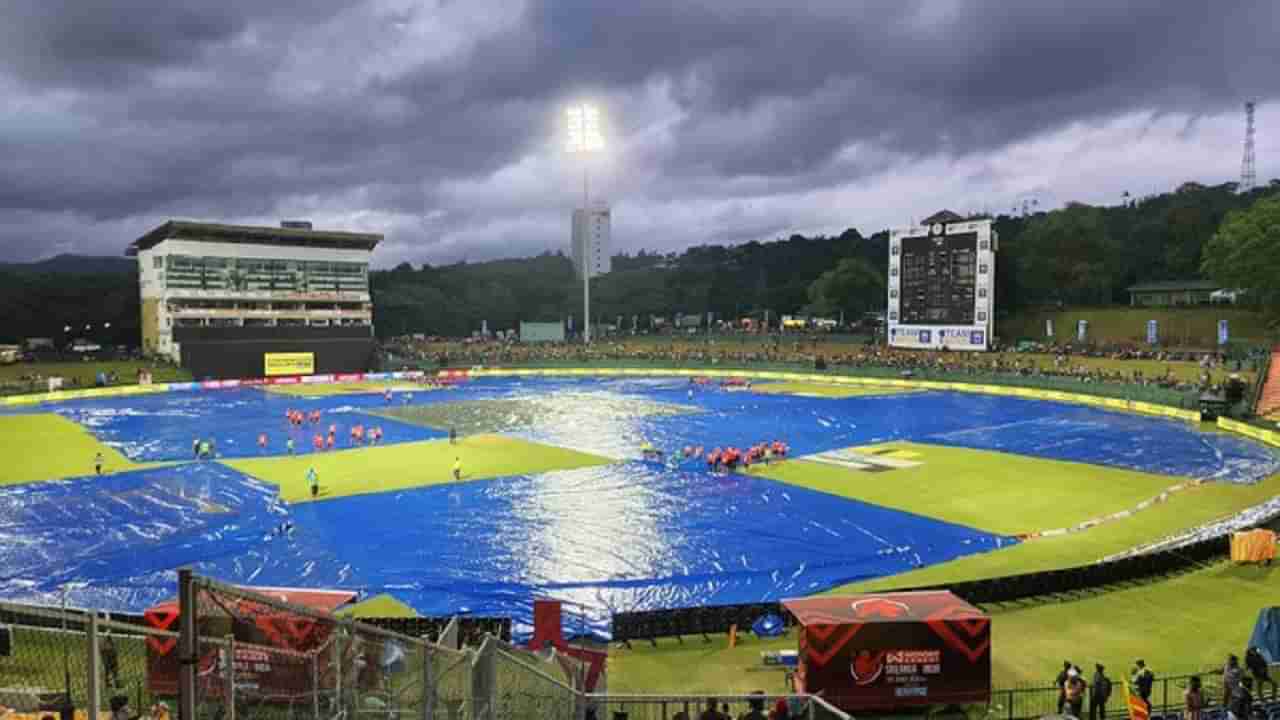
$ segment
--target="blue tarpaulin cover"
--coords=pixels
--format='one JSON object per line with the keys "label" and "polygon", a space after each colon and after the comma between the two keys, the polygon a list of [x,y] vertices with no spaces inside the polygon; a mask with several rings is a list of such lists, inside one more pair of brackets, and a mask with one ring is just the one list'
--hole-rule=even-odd
{"label": "blue tarpaulin cover", "polygon": [[1249,643],[1249,647],[1257,647],[1268,663],[1280,662],[1280,607],[1269,607],[1261,610],[1255,624]]}
{"label": "blue tarpaulin cover", "polygon": [[[459,613],[511,615],[520,629],[531,621],[533,597],[556,597],[586,606],[584,631],[606,632],[609,612],[763,601],[816,593],[845,583],[894,574],[1011,544],[1010,538],[756,477],[711,475],[701,462],[674,459],[685,445],[724,446],[783,440],[799,455],[896,440],[985,449],[1231,482],[1253,482],[1280,469],[1274,452],[1242,437],[1197,431],[1191,424],[1048,402],[941,391],[828,400],[694,388],[684,379],[484,379],[457,390],[415,393],[414,405],[492,399],[529,401],[538,412],[518,414],[495,431],[617,459],[605,466],[444,485],[290,505],[279,501],[275,488],[216,462],[189,463],[193,438],[213,438],[220,458],[282,453],[285,409],[323,410],[323,423],[382,425],[385,444],[418,441],[448,434],[368,414],[387,405],[379,394],[303,399],[244,389],[76,401],[16,411],[56,412],[74,420],[137,461],[180,461],[172,465],[118,474],[0,487],[0,598],[58,603],[64,588],[74,605],[136,612],[175,594],[175,568],[185,565],[223,581],[253,585],[336,588],[391,594],[426,616]],[[677,413],[628,412],[645,403],[686,406]],[[641,460],[644,442],[666,452],[664,463]],[[255,445],[259,432],[272,433],[272,445],[265,453]]]}

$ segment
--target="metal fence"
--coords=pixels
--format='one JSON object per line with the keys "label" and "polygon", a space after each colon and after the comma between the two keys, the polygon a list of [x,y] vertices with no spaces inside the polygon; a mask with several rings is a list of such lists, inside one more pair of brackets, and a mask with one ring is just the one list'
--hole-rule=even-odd
{"label": "metal fence", "polygon": [[[1226,699],[1222,683],[1222,667],[1198,673],[1155,677],[1149,699],[1152,720],[1176,720],[1185,709],[1185,693],[1192,677],[1200,677],[1206,718],[1226,714]],[[1059,704],[1060,692],[1056,686],[1039,685],[993,690],[988,715],[989,720],[1026,720],[1058,715],[1071,715],[1070,705]],[[1112,678],[1113,688],[1110,698],[1099,709],[1100,717],[1116,719],[1129,717],[1121,678]],[[1265,694],[1261,688],[1255,688],[1255,705],[1262,710],[1262,717],[1280,717],[1280,703],[1275,686],[1267,686]],[[1090,716],[1094,688],[1090,685],[1082,700],[1080,717]],[[1269,670],[1274,676],[1280,664],[1273,664]]]}
{"label": "metal fence", "polygon": [[809,695],[773,695],[757,693],[748,695],[653,696],[649,695],[617,695],[591,696],[593,716],[601,720],[698,720],[708,709],[718,714],[712,716],[726,718],[739,718],[754,710],[767,717],[780,700],[788,706],[788,717],[798,720],[852,720],[852,716],[828,703],[820,697]]}
{"label": "metal fence", "polygon": [[[109,619],[104,612],[0,603],[0,705],[12,711],[4,720],[41,720],[50,714],[65,720],[107,720],[113,713],[137,720],[538,720],[673,720],[698,718],[709,703],[734,718],[762,706],[766,712],[782,699],[794,719],[841,720],[851,717],[817,696],[764,695],[611,695],[600,685],[594,693],[582,692],[585,669],[576,659],[550,651],[535,654],[488,635],[479,647],[456,647],[456,624],[433,639],[403,635],[183,573],[183,599],[198,612],[176,616],[183,632]],[[1059,713],[1059,690],[1051,685],[996,689],[985,714],[991,720],[1026,720]],[[1151,697],[1152,716],[1172,720],[1180,712],[1191,675],[1157,676]],[[1209,716],[1222,710],[1221,669],[1200,673]],[[1118,678],[1103,717],[1126,717],[1124,697]],[[1274,686],[1256,691],[1266,716],[1280,715]]]}
{"label": "metal fence", "polygon": [[167,720],[175,708],[171,699],[152,692],[147,671],[151,648],[177,642],[177,633],[111,620],[108,614],[74,609],[39,607],[0,602],[0,705],[13,711],[5,720],[33,720],[55,714],[65,719],[91,717],[88,708],[96,708],[98,715],[121,709],[127,716]]}

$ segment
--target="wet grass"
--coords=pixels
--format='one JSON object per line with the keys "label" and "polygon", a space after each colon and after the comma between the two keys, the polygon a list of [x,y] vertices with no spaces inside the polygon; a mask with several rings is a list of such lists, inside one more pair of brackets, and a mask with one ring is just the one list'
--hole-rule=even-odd
{"label": "wet grass", "polygon": [[859,449],[873,462],[877,453],[900,454],[920,465],[873,472],[796,459],[769,466],[753,466],[751,474],[860,501],[875,504],[1007,536],[1064,527],[1130,508],[1181,481],[1176,478],[1120,469],[987,451],[910,443],[888,443]]}
{"label": "wet grass", "polygon": [[452,468],[456,458],[462,461],[462,482],[609,464],[607,459],[575,451],[497,435],[477,435],[460,438],[455,446],[445,439],[293,456],[224,461],[226,465],[258,479],[279,486],[281,499],[290,502],[311,502],[309,484],[306,478],[309,469],[314,468],[319,476],[320,500],[453,483]]}
{"label": "wet grass", "polygon": [[136,469],[144,466],[132,462],[116,450],[101,442],[77,423],[52,413],[0,416],[0,459],[0,486],[81,476],[94,475],[94,457],[100,452],[104,460],[104,473],[113,473]]}
{"label": "wet grass", "polygon": [[[1280,592],[1280,567],[1238,566],[1223,562],[1191,573],[1137,587],[1120,589],[1071,601],[988,609],[992,616],[993,648],[993,683],[996,689],[1050,685],[1064,658],[1091,672],[1094,662],[1104,663],[1119,689],[1119,679],[1126,676],[1134,660],[1141,657],[1161,676],[1198,672],[1211,667],[1220,668],[1227,653],[1242,653],[1260,609],[1272,605]],[[797,638],[792,634],[781,639],[761,640],[742,634],[738,647],[729,649],[726,636],[714,636],[708,644],[700,637],[687,637],[682,644],[671,638],[659,640],[656,649],[645,642],[634,642],[632,648],[611,648],[609,685],[611,692],[693,694],[782,690],[783,672],[764,668],[759,654],[765,650],[797,649]]]}

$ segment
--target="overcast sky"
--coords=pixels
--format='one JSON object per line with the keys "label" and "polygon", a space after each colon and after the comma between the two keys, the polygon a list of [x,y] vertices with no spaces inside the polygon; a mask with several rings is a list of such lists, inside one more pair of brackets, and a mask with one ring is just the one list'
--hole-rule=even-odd
{"label": "overcast sky", "polygon": [[1245,98],[1259,100],[1257,164],[1261,183],[1280,174],[1280,4],[1274,0],[1202,1],[821,0],[767,3],[744,0],[94,0],[4,0],[0,5],[0,241],[6,261],[34,260],[60,253],[118,254],[135,238],[169,217],[274,224],[281,219],[310,219],[321,228],[383,232],[376,264],[471,261],[567,248],[570,210],[581,199],[583,160],[565,153],[564,107],[580,99],[597,103],[606,117],[607,151],[591,162],[592,195],[613,203],[615,248],[673,250],[704,242],[733,243],[856,227],[865,233],[918,220],[936,209],[1005,212],[1026,198],[1051,208],[1071,200],[1115,204],[1123,193],[1159,193],[1188,178],[1213,183],[1239,179]]}

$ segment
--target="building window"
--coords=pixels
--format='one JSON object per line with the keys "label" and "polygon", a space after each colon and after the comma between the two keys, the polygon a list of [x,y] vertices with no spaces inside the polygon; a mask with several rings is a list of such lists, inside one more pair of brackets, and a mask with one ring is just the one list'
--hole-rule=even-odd
{"label": "building window", "polygon": [[894,289],[890,289],[890,298],[897,298],[898,296],[898,290]]}
{"label": "building window", "polygon": [[890,271],[890,275],[894,277],[898,276],[898,268],[896,267],[892,267]]}
{"label": "building window", "polygon": [[161,269],[164,265],[164,260],[163,256],[156,255],[158,256],[153,257],[153,269]]}
{"label": "building window", "polygon": [[979,274],[986,274],[988,271],[988,265],[986,264],[980,264],[979,267]]}
{"label": "building window", "polygon": [[891,246],[891,254],[895,256],[899,255],[899,246],[895,244]]}
{"label": "building window", "polygon": [[890,311],[889,317],[890,321],[897,321],[898,317],[898,313],[896,311],[892,311],[891,313]]}
{"label": "building window", "polygon": [[977,312],[977,318],[979,322],[985,322],[987,319],[987,312]]}
{"label": "building window", "polygon": [[987,298],[987,288],[978,288],[978,298]]}
{"label": "building window", "polygon": [[984,251],[989,250],[990,244],[988,240],[982,240],[979,244],[979,249]]}

